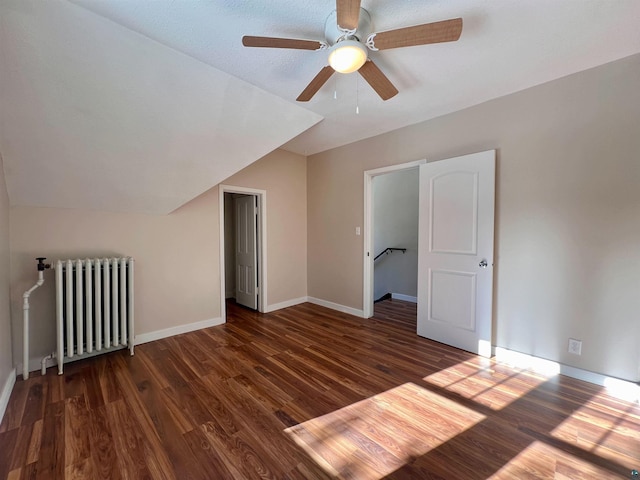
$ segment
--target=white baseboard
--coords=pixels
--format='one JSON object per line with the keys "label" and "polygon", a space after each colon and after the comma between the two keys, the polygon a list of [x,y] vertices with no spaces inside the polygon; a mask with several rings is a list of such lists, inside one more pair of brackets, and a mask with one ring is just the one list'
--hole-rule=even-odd
{"label": "white baseboard", "polygon": [[273,304],[267,306],[264,313],[269,313],[281,309],[297,305],[308,301],[308,297],[304,296],[306,297],[301,297]]}
{"label": "white baseboard", "polygon": [[[156,340],[209,327],[223,324],[225,322],[220,318],[206,320],[150,332],[142,334],[135,335],[134,345],[146,343]],[[39,371],[41,368],[41,358],[31,358],[29,361],[29,372]],[[57,365],[57,358],[49,358],[46,362],[46,369]],[[22,374],[23,368],[22,362],[16,366],[17,373]]]}
{"label": "white baseboard", "polygon": [[192,323],[155,331],[142,334],[135,335],[134,345],[137,345],[172,336],[218,325],[225,324],[224,319],[219,317],[211,319]]}
{"label": "white baseboard", "polygon": [[403,294],[397,293],[391,293],[392,299],[395,299],[409,302],[413,303],[417,303],[417,297],[415,296],[411,296]]}
{"label": "white baseboard", "polygon": [[585,370],[534,356],[514,351],[500,347],[495,347],[495,358],[498,362],[503,363],[520,368],[530,369],[546,375],[553,375],[560,374],[580,380],[595,384],[606,388],[608,393],[622,399],[636,402],[640,401],[640,385],[633,382],[612,377],[602,374]]}
{"label": "white baseboard", "polygon": [[15,384],[16,378],[16,371],[14,368],[9,374],[0,393],[0,423],[2,422],[4,415],[6,411],[13,388]]}
{"label": "white baseboard", "polygon": [[365,318],[363,310],[350,307],[339,304],[325,300],[312,297],[308,297],[307,300],[310,303],[318,305],[338,311],[352,315],[362,318]]}

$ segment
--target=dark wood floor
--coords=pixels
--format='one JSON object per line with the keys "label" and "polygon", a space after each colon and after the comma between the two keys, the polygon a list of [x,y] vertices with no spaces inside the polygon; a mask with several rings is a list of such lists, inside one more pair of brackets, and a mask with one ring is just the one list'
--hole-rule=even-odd
{"label": "dark wood floor", "polygon": [[519,371],[415,336],[415,306],[393,300],[376,305],[376,319],[364,320],[306,303],[263,316],[229,304],[227,324],[142,345],[131,358],[123,351],[68,365],[62,377],[54,371],[16,383],[5,418],[0,426],[0,478],[21,479],[228,479],[327,479],[438,479],[535,478],[578,479],[629,478],[630,470],[640,466],[640,406],[607,396],[599,387],[561,376],[547,378],[529,371]]}

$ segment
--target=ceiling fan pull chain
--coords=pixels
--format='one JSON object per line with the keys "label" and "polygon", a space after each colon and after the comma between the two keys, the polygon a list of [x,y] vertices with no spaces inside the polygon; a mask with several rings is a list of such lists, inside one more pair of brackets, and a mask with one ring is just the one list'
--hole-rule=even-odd
{"label": "ceiling fan pull chain", "polygon": [[359,77],[360,76],[356,75],[356,113],[358,116],[359,112]]}
{"label": "ceiling fan pull chain", "polygon": [[334,77],[334,94],[333,96],[334,100],[337,99],[337,77]]}

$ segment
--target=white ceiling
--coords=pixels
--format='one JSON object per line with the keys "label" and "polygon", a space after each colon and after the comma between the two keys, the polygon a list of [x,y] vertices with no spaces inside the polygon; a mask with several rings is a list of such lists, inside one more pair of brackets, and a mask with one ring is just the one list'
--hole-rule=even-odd
{"label": "white ceiling", "polygon": [[334,0],[153,0],[0,0],[2,19],[0,70],[0,145],[11,203],[165,213],[175,208],[277,147],[308,155],[406,126],[640,52],[640,0],[363,0],[361,5],[371,13],[374,32],[457,17],[464,18],[462,37],[456,42],[374,52],[370,56],[401,92],[384,103],[357,74],[336,75],[305,105],[294,100],[326,62],[326,52],[247,48],[241,46],[242,34],[323,40],[324,20],[335,7]]}
{"label": "white ceiling", "polygon": [[10,203],[14,206],[35,206],[162,214],[169,213],[320,121],[322,117],[123,27],[68,2],[56,0],[0,0],[0,146]]}

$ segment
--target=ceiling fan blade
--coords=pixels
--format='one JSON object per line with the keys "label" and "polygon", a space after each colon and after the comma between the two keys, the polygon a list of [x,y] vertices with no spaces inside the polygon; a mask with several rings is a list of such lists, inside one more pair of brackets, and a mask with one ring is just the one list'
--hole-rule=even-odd
{"label": "ceiling fan blade", "polygon": [[293,49],[312,50],[317,50],[321,48],[323,44],[321,42],[315,41],[292,39],[270,37],[250,36],[242,36],[242,44],[247,47],[285,48]]}
{"label": "ceiling fan blade", "polygon": [[358,28],[360,9],[360,0],[336,0],[337,23],[340,28],[347,30],[354,30]]}
{"label": "ceiling fan blade", "polygon": [[358,71],[362,76],[383,100],[387,100],[395,96],[399,92],[396,88],[384,74],[372,61],[368,60]]}
{"label": "ceiling fan blade", "polygon": [[374,34],[371,36],[375,49],[380,50],[403,47],[454,41],[458,40],[461,34],[463,22],[462,17],[448,20],[402,28]]}
{"label": "ceiling fan blade", "polygon": [[301,102],[305,102],[310,100],[317,92],[328,80],[332,76],[334,72],[333,68],[329,66],[325,66],[314,78],[298,97],[296,100]]}

